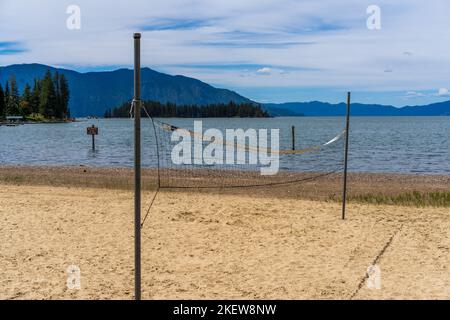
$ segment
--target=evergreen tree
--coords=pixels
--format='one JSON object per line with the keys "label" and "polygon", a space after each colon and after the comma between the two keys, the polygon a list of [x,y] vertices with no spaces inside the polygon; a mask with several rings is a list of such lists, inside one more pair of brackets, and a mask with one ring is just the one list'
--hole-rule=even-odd
{"label": "evergreen tree", "polygon": [[108,118],[112,118],[112,113],[111,109],[107,109],[104,114],[104,118],[106,119]]}
{"label": "evergreen tree", "polygon": [[55,99],[54,112],[54,116],[59,119],[63,118],[62,113],[61,97],[60,92],[59,73],[56,71],[53,77],[53,83],[55,90]]}
{"label": "evergreen tree", "polygon": [[10,93],[8,80],[5,85],[4,97],[5,105],[5,109],[4,113],[6,114],[6,106],[8,105],[9,99],[9,95]]}
{"label": "evergreen tree", "polygon": [[55,116],[55,106],[57,102],[56,99],[56,94],[51,72],[48,70],[45,75],[44,79],[42,80],[40,94],[39,113],[46,118],[51,118]]}
{"label": "evergreen tree", "polygon": [[5,95],[2,87],[0,83],[0,119],[4,118],[5,110],[6,107],[5,102]]}
{"label": "evergreen tree", "polygon": [[26,84],[20,103],[20,111],[21,115],[25,116],[29,116],[32,112],[30,105],[31,99],[31,89],[29,85],[30,84]]}
{"label": "evergreen tree", "polygon": [[16,80],[14,76],[11,76],[10,80],[9,81],[9,97],[7,98],[6,111],[6,115],[19,115],[20,113],[19,106],[20,102],[20,98],[19,94]]}
{"label": "evergreen tree", "polygon": [[27,83],[24,88],[24,91],[22,96],[22,100],[23,100],[29,103],[31,100],[31,88],[29,84]]}
{"label": "evergreen tree", "polygon": [[63,118],[70,117],[70,113],[68,105],[69,103],[70,94],[69,85],[67,80],[63,73],[59,77],[59,89],[60,109],[60,118]]}
{"label": "evergreen tree", "polygon": [[29,106],[31,110],[31,112],[36,114],[39,113],[40,97],[40,81],[37,79],[34,80],[34,85],[32,90],[30,99]]}

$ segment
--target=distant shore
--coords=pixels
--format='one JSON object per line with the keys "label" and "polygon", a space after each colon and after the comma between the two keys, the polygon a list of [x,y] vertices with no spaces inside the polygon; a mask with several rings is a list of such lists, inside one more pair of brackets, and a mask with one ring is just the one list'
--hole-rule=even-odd
{"label": "distant shore", "polygon": [[0,120],[0,126],[20,125],[29,124],[53,124],[64,123],[79,122],[79,120],[77,120],[73,118],[74,119],[60,120],[46,120],[38,121],[30,120],[26,120],[15,122],[11,122],[4,120]]}
{"label": "distant shore", "polygon": [[[424,206],[450,206],[450,175],[441,175],[377,173],[350,173],[348,187],[349,200],[365,203]],[[133,168],[109,168],[78,166],[0,166],[0,184],[100,188],[104,189],[133,190],[134,182]],[[178,190],[170,187],[182,187],[184,192],[231,194],[237,195],[247,193],[257,197],[291,198],[313,200],[340,201],[342,189],[342,173],[337,173],[303,182],[282,184],[275,186],[268,186],[229,188],[204,188],[212,177],[207,171],[201,171],[194,177],[191,172],[167,172],[162,175],[162,184],[170,189]],[[155,190],[157,173],[156,169],[143,169],[142,184],[144,191]],[[234,171],[227,176],[226,171],[220,178],[225,180],[224,186],[230,185],[225,179],[234,179],[236,185],[250,180],[248,174],[239,182],[239,174]],[[296,173],[289,175],[290,179],[300,179],[311,177],[312,173]],[[256,181],[256,175],[251,182]]]}

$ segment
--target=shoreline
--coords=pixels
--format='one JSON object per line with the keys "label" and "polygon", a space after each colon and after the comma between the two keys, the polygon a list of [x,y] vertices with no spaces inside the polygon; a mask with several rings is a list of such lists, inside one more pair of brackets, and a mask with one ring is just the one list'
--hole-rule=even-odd
{"label": "shoreline", "polygon": [[[270,198],[284,198],[329,201],[340,201],[342,190],[342,172],[334,173],[330,175],[309,181],[287,183],[274,186],[264,185],[248,187],[244,185],[234,188],[226,187],[230,185],[229,181],[247,183],[255,181],[264,181],[260,177],[246,173],[241,173],[246,176],[242,178],[239,172],[210,173],[206,170],[193,171],[167,170],[161,174],[162,184],[165,190],[180,191],[187,193],[202,193],[235,195],[250,194],[255,197]],[[348,200],[362,203],[437,206],[450,206],[450,174],[414,174],[376,173],[348,173]],[[115,190],[134,190],[134,173],[133,168],[77,166],[30,166],[0,165],[0,184],[9,185],[51,186],[93,188]],[[156,189],[157,181],[157,169],[142,168],[142,191],[151,191]],[[205,187],[211,181],[219,178],[226,188],[211,188]],[[289,173],[289,179],[311,177],[312,173]],[[284,179],[282,175],[276,179]]]}
{"label": "shoreline", "polygon": [[11,122],[7,120],[0,120],[0,126],[16,125],[33,124],[55,124],[66,123],[79,122],[83,122],[75,118],[69,118],[65,119],[53,119],[33,120],[22,120],[15,122]]}
{"label": "shoreline", "polygon": [[63,123],[82,122],[79,120],[73,120],[75,121],[67,120],[68,121],[60,120],[56,120],[54,121],[24,121],[11,123],[11,122],[4,121],[0,121],[0,126],[6,126],[13,125],[18,126],[16,125],[35,124],[58,124]]}

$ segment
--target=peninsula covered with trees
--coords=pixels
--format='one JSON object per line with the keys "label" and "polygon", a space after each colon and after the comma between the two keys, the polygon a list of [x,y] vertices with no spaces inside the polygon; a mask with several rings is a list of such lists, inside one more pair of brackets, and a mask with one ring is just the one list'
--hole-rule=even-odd
{"label": "peninsula covered with trees", "polygon": [[68,82],[64,75],[57,72],[53,74],[48,70],[42,79],[34,79],[32,87],[27,83],[24,88],[22,94],[20,94],[16,79],[13,75],[4,85],[0,84],[0,122],[10,116],[22,116],[25,120],[36,121],[41,121],[64,120],[70,117],[70,111],[68,106],[70,93]]}
{"label": "peninsula covered with trees", "polygon": [[[211,104],[203,106],[195,105],[178,105],[171,103],[163,103],[152,101],[141,102],[148,112],[153,117],[169,117],[192,118],[221,117],[269,117],[269,115],[266,111],[262,109],[260,105],[252,103],[242,103],[238,104],[233,102],[226,103]],[[130,116],[130,101],[112,109],[107,110],[104,115],[105,118],[122,118]],[[145,116],[144,110],[141,116]]]}

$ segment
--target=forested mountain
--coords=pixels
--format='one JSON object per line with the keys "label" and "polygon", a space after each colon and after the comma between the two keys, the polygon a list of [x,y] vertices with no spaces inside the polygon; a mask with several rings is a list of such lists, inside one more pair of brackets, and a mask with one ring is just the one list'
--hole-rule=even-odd
{"label": "forested mountain", "polygon": [[[69,106],[73,116],[84,116],[91,115],[102,116],[106,110],[130,100],[133,94],[133,70],[121,69],[109,72],[96,72],[80,73],[75,71],[38,64],[23,64],[0,67],[0,83],[4,84],[9,79],[11,75],[15,75],[20,93],[24,90],[26,83],[32,84],[35,78],[43,78],[48,69],[53,73],[57,72],[64,75],[69,82],[71,94]],[[141,94],[143,100],[158,101],[162,103],[170,102],[179,105],[204,105],[218,103],[228,103],[232,101],[236,103],[251,102],[250,100],[230,90],[215,88],[199,80],[183,76],[173,76],[158,72],[148,68],[143,68],[141,72],[142,84]]]}

